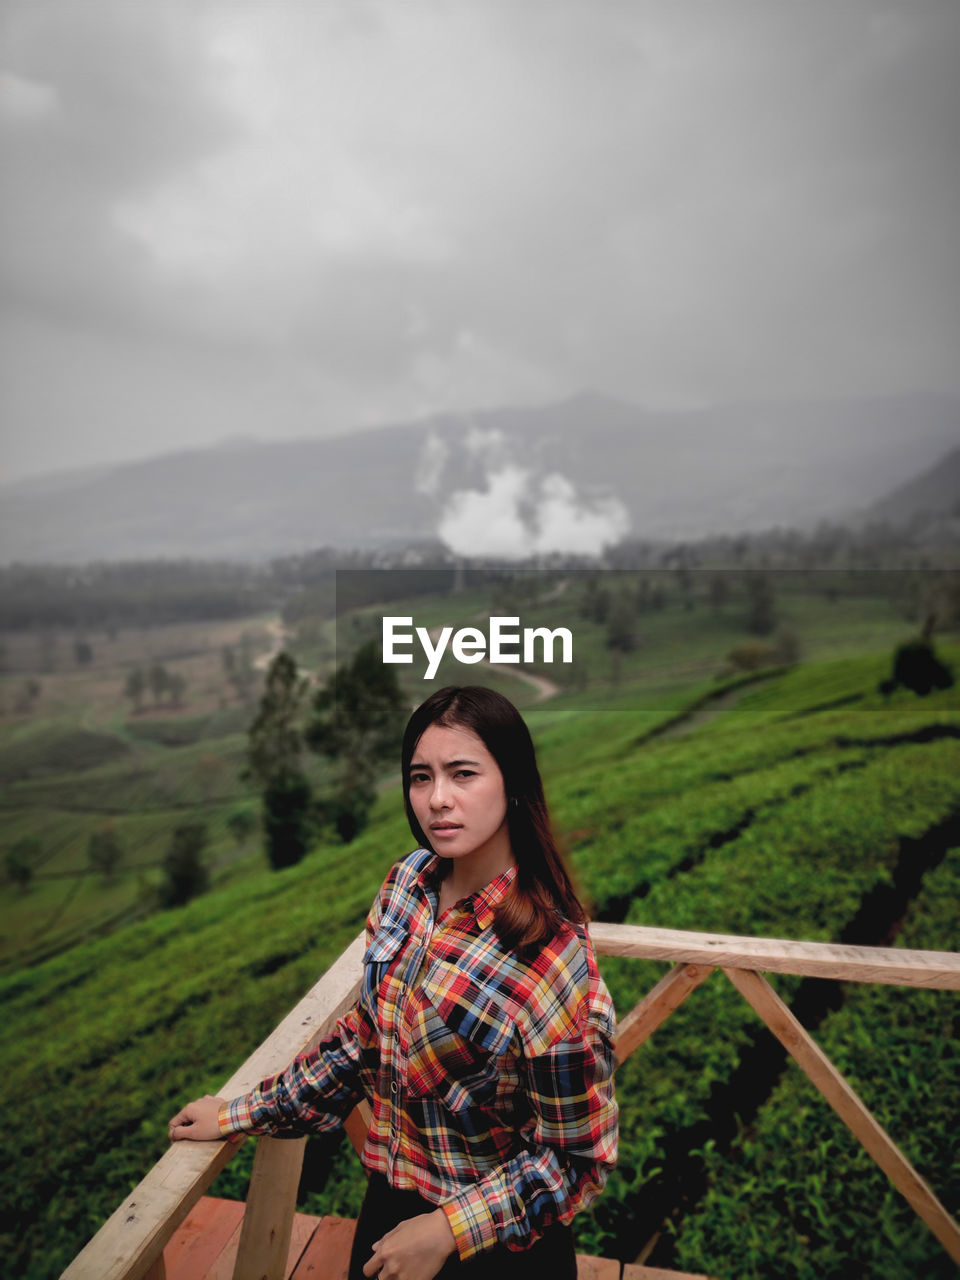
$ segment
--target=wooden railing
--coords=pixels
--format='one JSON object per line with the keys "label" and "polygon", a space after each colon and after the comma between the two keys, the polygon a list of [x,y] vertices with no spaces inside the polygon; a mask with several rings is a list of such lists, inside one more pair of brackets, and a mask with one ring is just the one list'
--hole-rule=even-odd
{"label": "wooden railing", "polygon": [[[717,968],[721,969],[780,1041],[954,1259],[960,1264],[960,1227],[854,1091],[762,975],[771,972],[853,981],[960,990],[960,954],[705,934],[637,926],[595,923],[590,930],[598,954],[668,961],[674,966],[618,1025],[617,1060],[621,1063]],[[238,1141],[204,1143],[180,1142],[170,1148],[65,1271],[61,1280],[165,1280],[162,1250],[177,1228],[238,1148]],[[233,1280],[282,1280],[306,1140],[259,1138]],[[318,1044],[357,998],[364,942],[361,935],[346,949],[320,980],[219,1091],[228,1098],[248,1092],[260,1079],[281,1071],[297,1053]],[[346,1128],[359,1151],[370,1115],[363,1107],[355,1110]]]}

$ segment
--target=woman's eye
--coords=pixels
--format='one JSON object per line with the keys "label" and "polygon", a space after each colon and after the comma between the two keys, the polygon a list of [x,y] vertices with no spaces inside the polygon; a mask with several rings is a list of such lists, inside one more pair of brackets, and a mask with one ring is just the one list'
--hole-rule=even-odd
{"label": "woman's eye", "polygon": [[462,769],[457,771],[455,775],[457,777],[470,777],[475,776],[475,771],[467,769]]}
{"label": "woman's eye", "polygon": [[411,774],[411,784],[419,784],[428,781],[428,775],[422,774]]}

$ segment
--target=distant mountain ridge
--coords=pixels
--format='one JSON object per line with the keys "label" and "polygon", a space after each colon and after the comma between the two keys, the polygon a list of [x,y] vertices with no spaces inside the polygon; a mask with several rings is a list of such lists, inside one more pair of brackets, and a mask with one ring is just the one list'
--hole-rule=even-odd
{"label": "distant mountain ridge", "polygon": [[863,515],[870,520],[887,521],[892,524],[905,524],[920,512],[960,518],[960,445],[943,456],[928,470],[896,488],[866,510]]}
{"label": "distant mountain ridge", "polygon": [[939,480],[921,481],[921,470],[940,477],[946,494],[956,493],[955,465],[944,457],[960,443],[960,399],[921,395],[847,402],[757,403],[681,411],[650,410],[587,391],[556,404],[455,414],[335,436],[273,443],[240,440],[108,468],[99,467],[8,485],[0,495],[0,559],[6,562],[79,562],[153,557],[262,558],[323,546],[372,548],[434,537],[454,493],[485,491],[496,474],[510,468],[535,480],[559,474],[582,506],[615,502],[626,514],[632,536],[676,540],[780,526],[811,528],[823,519],[841,521],[870,512],[907,512],[912,502],[926,503]]}

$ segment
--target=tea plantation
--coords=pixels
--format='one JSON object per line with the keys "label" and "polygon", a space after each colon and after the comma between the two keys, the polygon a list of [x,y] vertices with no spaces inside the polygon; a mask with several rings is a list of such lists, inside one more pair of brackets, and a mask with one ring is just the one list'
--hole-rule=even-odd
{"label": "tea plantation", "polygon": [[[887,651],[812,663],[742,687],[736,704],[711,716],[702,685],[673,700],[655,718],[615,709],[535,706],[528,711],[556,823],[597,918],[685,929],[956,950],[960,869],[960,690],[881,698],[875,687],[890,665]],[[380,796],[373,824],[353,845],[318,848],[295,869],[252,874],[186,906],[82,945],[3,979],[3,1066],[9,1089],[0,1200],[8,1208],[0,1250],[10,1276],[55,1277],[166,1147],[166,1118],[188,1098],[217,1088],[354,936],[389,864],[412,847],[396,787]],[[655,1235],[652,1263],[731,1277],[948,1276],[953,1271],[944,1253],[796,1069],[769,1052],[770,1035],[723,975],[716,972],[621,1069],[617,1079],[622,1121],[620,1162],[602,1198],[578,1223],[579,1249],[632,1261]],[[774,982],[954,1213],[958,1208],[957,998],[946,993],[815,983],[784,977]],[[301,1198],[310,1211],[355,1213],[364,1184],[359,1165],[344,1143],[311,1141]],[[601,964],[621,1017],[664,974],[664,965],[606,958]],[[218,1181],[215,1193],[242,1196],[254,1145],[248,1142]]]}

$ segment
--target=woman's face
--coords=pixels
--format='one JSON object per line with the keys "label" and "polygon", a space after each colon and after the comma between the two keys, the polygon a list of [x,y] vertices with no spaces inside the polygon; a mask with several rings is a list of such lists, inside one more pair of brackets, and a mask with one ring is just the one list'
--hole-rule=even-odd
{"label": "woman's face", "polygon": [[507,798],[502,774],[493,756],[474,732],[463,727],[433,725],[424,730],[411,759],[409,797],[412,808],[435,853],[445,858],[495,861],[507,858],[512,861],[507,821]]}

